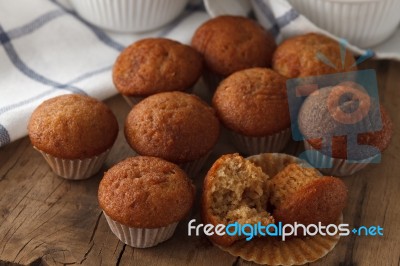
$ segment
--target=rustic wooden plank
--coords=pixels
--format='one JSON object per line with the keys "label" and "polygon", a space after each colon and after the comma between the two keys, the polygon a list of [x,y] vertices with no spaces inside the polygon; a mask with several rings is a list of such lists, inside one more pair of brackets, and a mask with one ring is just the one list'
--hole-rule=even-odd
{"label": "rustic wooden plank", "polygon": [[[212,264],[225,265],[255,265],[230,255],[212,246],[204,236],[196,237],[187,237],[187,220],[180,223],[174,237],[161,245],[148,249],[134,249],[121,243],[111,232],[97,204],[97,189],[101,174],[88,180],[75,182],[64,180],[55,176],[39,154],[30,146],[29,139],[25,138],[0,149],[0,263],[5,261],[23,264],[40,264],[57,265],[61,264],[110,265],[208,265]],[[351,236],[342,238],[335,249],[324,258],[309,265],[399,265],[400,249],[400,203],[400,180],[398,176],[400,169],[399,159],[400,145],[399,131],[400,119],[398,115],[400,106],[400,63],[388,61],[372,61],[363,64],[362,68],[377,68],[381,100],[393,119],[395,127],[395,134],[390,147],[384,154],[382,164],[369,166],[365,171],[343,179],[349,188],[349,202],[344,213],[344,221],[352,226],[367,225],[380,225],[384,227],[384,237],[359,237]],[[106,102],[117,115],[121,130],[117,140],[104,167],[103,171],[115,163],[134,154],[124,140],[122,127],[124,119],[129,109],[121,97],[117,96]],[[228,153],[236,151],[223,135],[217,149]],[[198,200],[191,216],[200,221],[198,211]],[[196,182],[198,198],[201,192],[201,178]],[[220,155],[213,153],[208,163],[209,165]]]}

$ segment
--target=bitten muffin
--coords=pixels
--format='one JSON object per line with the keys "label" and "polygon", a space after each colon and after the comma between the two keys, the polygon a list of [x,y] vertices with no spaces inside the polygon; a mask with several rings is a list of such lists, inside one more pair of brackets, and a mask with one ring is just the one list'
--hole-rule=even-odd
{"label": "bitten muffin", "polygon": [[30,119],[28,127],[29,137],[34,147],[40,151],[53,169],[57,174],[66,178],[77,179],[86,178],[97,172],[100,168],[106,157],[107,153],[116,139],[118,131],[118,124],[116,118],[110,109],[103,103],[91,97],[79,95],[63,95],[45,101],[35,109]]}
{"label": "bitten muffin", "polygon": [[[350,156],[348,156],[347,143],[347,134],[354,134],[357,138],[357,144],[362,145],[369,145],[377,148],[377,151],[383,152],[389,145],[393,132],[393,126],[389,116],[383,107],[377,101],[370,97],[360,85],[346,82],[333,87],[329,87],[323,88],[313,93],[306,99],[301,108],[299,114],[299,127],[306,140],[314,149],[321,150],[322,146],[322,138],[325,138],[332,143],[332,154],[326,154],[334,158],[360,160],[376,155],[373,150],[358,149],[355,147],[350,148]],[[381,119],[381,125],[377,123]],[[335,101],[340,98],[342,101]],[[376,129],[381,126],[380,130]]]}
{"label": "bitten muffin", "polygon": [[256,22],[248,18],[237,16],[221,16],[208,20],[197,29],[192,39],[192,46],[204,56],[206,67],[206,71],[213,73],[221,78],[225,77],[239,70],[255,67],[267,67],[271,66],[272,56],[276,46],[273,36],[263,28]]}
{"label": "bitten muffin", "polygon": [[320,222],[324,225],[333,224],[337,222],[346,204],[347,198],[347,189],[344,183],[340,179],[332,177],[322,177],[319,172],[312,168],[305,168],[296,163],[291,163],[268,181],[271,188],[271,196],[270,201],[275,208],[273,212],[273,216],[276,220],[285,224],[294,224],[294,222],[306,225],[313,224],[317,224]]}
{"label": "bitten muffin", "polygon": [[100,183],[98,193],[98,198],[99,204],[105,215],[112,231],[120,240],[129,245],[142,248],[153,246],[170,238],[173,234],[178,222],[184,218],[188,213],[193,205],[195,189],[193,185],[184,172],[177,165],[155,157],[135,156],[124,160],[115,165],[106,172]]}
{"label": "bitten muffin", "polygon": [[[214,225],[221,224],[226,224],[238,222],[240,224],[256,224],[260,222],[265,226],[274,222],[273,218],[266,210],[268,200],[270,191],[267,182],[268,176],[258,167],[251,162],[236,154],[228,154],[221,157],[216,161],[208,172],[204,182],[202,198],[202,219],[205,224],[209,223]],[[241,238],[238,236],[231,236],[225,235],[221,236],[214,234],[209,238],[216,244],[224,246],[229,246]]]}
{"label": "bitten muffin", "polygon": [[117,89],[122,95],[132,97],[146,97],[156,93],[170,91],[185,91],[192,87],[197,81],[201,75],[203,67],[203,61],[202,57],[196,50],[191,47],[172,40],[161,38],[148,38],[136,42],[124,49],[118,57],[114,65],[113,72],[113,81]]}
{"label": "bitten muffin", "polygon": [[[273,237],[269,234],[275,232],[269,229],[280,226],[275,218],[275,225],[270,225],[264,237],[260,232],[258,235],[263,237],[254,238],[249,241],[242,240],[234,242],[231,246],[218,246],[223,250],[228,252],[234,256],[238,256],[262,265],[304,265],[314,261],[327,255],[335,246],[341,237],[337,234],[333,236],[328,234],[322,235],[318,234],[314,236],[302,237],[285,237],[284,242],[282,237]],[[289,165],[295,163],[301,166],[310,167],[306,162],[296,157],[287,154],[279,153],[265,153],[251,156],[246,159],[262,169],[264,173],[271,177],[274,177]],[[286,181],[282,179],[279,183],[282,187],[271,187],[268,178],[266,181],[269,187],[269,201],[277,199],[292,193],[291,188],[297,187],[296,183],[300,184],[301,180],[298,181],[288,177]],[[269,205],[266,210],[273,213],[273,206]],[[310,174],[315,171],[320,175],[322,175],[311,168],[305,168],[311,171]],[[342,222],[341,214],[337,222]],[[278,190],[283,193],[276,194]],[[299,206],[303,209],[307,206]]]}
{"label": "bitten muffin", "polygon": [[264,152],[276,152],[283,149],[290,137],[290,118],[286,87],[286,78],[270,69],[264,68],[252,68],[236,72],[221,82],[214,95],[212,102],[218,116],[221,121],[232,133],[234,137],[234,142],[241,152],[248,154],[256,154]]}
{"label": "bitten muffin", "polygon": [[[272,68],[280,74],[289,78],[293,78],[311,76],[315,76],[334,73],[352,71],[356,70],[354,57],[350,51],[346,49],[346,54],[343,66],[342,63],[340,47],[338,42],[323,35],[314,33],[309,33],[311,34],[302,35],[290,38],[282,42],[277,48],[273,56],[272,63]],[[319,58],[319,54],[323,56],[331,62],[333,66],[331,66]]]}
{"label": "bitten muffin", "polygon": [[[193,169],[193,164],[202,164],[215,145],[219,136],[219,122],[213,109],[196,96],[180,92],[166,92],[150,96],[132,108],[126,119],[125,128],[125,133],[126,139],[129,144],[138,154],[143,155],[159,157],[164,159],[184,166]],[[194,170],[188,175],[195,175],[199,168],[194,166]]]}

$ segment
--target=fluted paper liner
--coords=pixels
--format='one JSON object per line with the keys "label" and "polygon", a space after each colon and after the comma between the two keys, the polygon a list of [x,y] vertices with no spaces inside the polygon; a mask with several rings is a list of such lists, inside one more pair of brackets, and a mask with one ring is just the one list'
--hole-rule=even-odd
{"label": "fluted paper liner", "polygon": [[[212,153],[211,151],[204,155],[198,159],[191,161],[183,163],[177,164],[187,175],[189,177],[193,179],[197,177],[197,176],[200,172],[202,168],[205,164],[208,158],[211,154]],[[138,154],[140,154],[136,152],[137,151],[134,151]]]}
{"label": "fluted paper liner", "polygon": [[275,134],[267,136],[261,137],[253,137],[247,136],[237,133],[233,131],[230,131],[230,135],[232,140],[234,144],[239,150],[241,152],[248,155],[251,155],[263,153],[279,152],[283,150],[287,144],[290,139],[291,133],[290,127]]}
{"label": "fluted paper liner", "polygon": [[186,173],[190,178],[196,178],[197,176],[200,172],[202,168],[205,164],[207,160],[211,153],[212,152],[208,152],[207,154],[196,160],[180,164],[179,165]]}
{"label": "fluted paper liner", "polygon": [[147,97],[142,97],[136,96],[138,97],[133,96],[129,96],[123,95],[123,97],[126,101],[130,107],[132,107],[137,104],[141,101]]}
{"label": "fluted paper liner", "polygon": [[173,223],[165,227],[155,228],[150,229],[146,228],[139,228],[129,227],[120,223],[116,221],[111,218],[103,211],[103,213],[107,221],[112,232],[116,235],[119,240],[128,245],[134,247],[139,248],[143,248],[152,247],[171,238],[177,226],[178,222]]}
{"label": "fluted paper liner", "polygon": [[274,265],[301,265],[315,261],[327,255],[335,246],[339,240],[339,235],[333,236],[318,236],[301,238],[300,237],[287,239],[286,241],[282,241],[274,237],[262,237],[249,241],[241,240],[228,247],[224,247],[218,246],[223,250],[228,252],[234,256],[240,256],[243,260],[252,261],[259,264]]}
{"label": "fluted paper liner", "polygon": [[315,149],[306,141],[304,141],[304,145],[307,150],[315,151],[311,153],[306,153],[307,158],[311,165],[332,165],[332,168],[320,168],[319,170],[325,174],[329,175],[338,176],[344,176],[351,175],[363,169],[370,163],[375,160],[378,155],[361,160],[359,160],[355,163],[345,159],[333,158],[324,154],[319,151]]}
{"label": "fluted paper liner", "polygon": [[[319,235],[311,237],[294,237],[281,241],[279,237],[263,237],[255,238],[250,241],[240,240],[228,247],[217,246],[221,249],[228,252],[234,256],[238,256],[245,260],[254,262],[259,264],[276,265],[299,265],[315,261],[323,257],[331,251],[339,241],[340,235],[330,236],[322,236]],[[280,171],[286,166],[291,163],[297,163],[309,166],[306,162],[299,159],[299,158],[284,154],[274,153],[267,153],[256,155],[246,158],[262,168],[265,173],[272,177]],[[342,217],[339,217],[338,223],[342,223]]]}
{"label": "fluted paper liner", "polygon": [[213,95],[220,83],[225,77],[221,75],[214,73],[207,69],[206,68],[203,72],[203,75],[202,75],[204,82],[209,90],[209,91]]}
{"label": "fluted paper liner", "polygon": [[55,174],[66,179],[73,180],[81,180],[86,179],[96,174],[100,170],[110,151],[109,149],[99,155],[84,159],[73,159],[75,160],[58,158],[33,147],[40,152],[51,168]]}

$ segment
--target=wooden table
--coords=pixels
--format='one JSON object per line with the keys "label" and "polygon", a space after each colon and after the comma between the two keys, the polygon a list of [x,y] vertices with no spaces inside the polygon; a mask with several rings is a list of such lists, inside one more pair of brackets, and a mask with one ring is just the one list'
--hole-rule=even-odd
{"label": "wooden table", "polygon": [[[213,246],[204,236],[196,237],[187,235],[187,220],[180,223],[176,232],[172,239],[156,247],[147,249],[135,249],[125,245],[112,234],[97,203],[97,188],[102,175],[101,173],[88,180],[75,182],[62,179],[53,174],[39,153],[32,148],[28,139],[24,138],[0,149],[0,265],[11,263],[39,265],[43,264],[56,265],[60,264],[111,265],[246,265],[253,264],[230,255]],[[325,257],[312,265],[400,265],[400,139],[399,135],[400,115],[400,63],[388,61],[370,61],[362,68],[373,68],[377,70],[381,101],[390,113],[394,123],[395,133],[390,146],[384,153],[382,163],[373,165],[351,177],[342,178],[349,188],[349,201],[344,213],[344,221],[352,226],[369,225],[381,225],[384,229],[384,237],[359,237],[353,236],[343,237],[334,250]],[[134,154],[126,143],[122,129],[103,170],[107,169],[115,163]],[[106,101],[117,116],[121,129],[129,108],[119,95]],[[217,148],[226,152],[235,151],[226,138],[222,138]],[[198,200],[192,215],[198,220]],[[214,153],[209,161],[209,166],[220,155]],[[201,179],[195,181],[200,196]]]}

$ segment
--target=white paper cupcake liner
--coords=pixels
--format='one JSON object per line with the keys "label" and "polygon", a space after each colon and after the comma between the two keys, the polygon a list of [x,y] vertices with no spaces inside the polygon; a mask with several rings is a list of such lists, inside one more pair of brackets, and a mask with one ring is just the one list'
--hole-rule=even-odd
{"label": "white paper cupcake liner", "polygon": [[188,1],[189,0],[70,0],[79,15],[89,22],[104,29],[122,32],[140,32],[152,30],[161,27],[174,19],[182,12]]}
{"label": "white paper cupcake liner", "polygon": [[311,153],[306,153],[306,156],[310,164],[316,166],[327,165],[331,165],[331,168],[317,168],[322,172],[327,175],[340,176],[344,176],[351,175],[363,169],[370,163],[376,159],[378,155],[361,160],[357,160],[357,163],[354,163],[354,161],[344,160],[346,159],[333,158],[324,154],[319,151],[315,149],[306,141],[304,141],[304,145],[306,150],[314,151]]}
{"label": "white paper cupcake liner", "polygon": [[96,156],[90,158],[84,159],[77,159],[73,160],[67,159],[57,158],[34,147],[34,148],[40,152],[51,168],[57,175],[70,180],[81,180],[86,179],[92,176],[98,172],[106,159],[110,149]]}
{"label": "white paper cupcake liner", "polygon": [[180,164],[179,165],[186,173],[190,178],[196,178],[200,172],[202,168],[205,164],[207,160],[211,153],[210,151],[209,153],[196,160]]}
{"label": "white paper cupcake liner", "polygon": [[269,136],[261,137],[251,137],[247,136],[231,131],[230,130],[230,135],[234,144],[239,150],[241,152],[247,155],[251,155],[256,154],[270,152],[279,152],[283,150],[287,144],[290,139],[291,133],[290,127],[278,133]]}
{"label": "white paper cupcake liner", "polygon": [[155,228],[150,229],[144,228],[139,228],[129,227],[117,222],[112,219],[103,211],[105,217],[112,232],[116,235],[119,240],[128,245],[133,247],[140,248],[144,248],[156,246],[160,243],[165,241],[172,237],[177,226],[178,222],[173,223],[165,227]]}
{"label": "white paper cupcake liner", "polygon": [[126,101],[130,107],[132,107],[137,104],[141,101],[147,97],[141,97],[129,96],[123,95],[123,97]]}
{"label": "white paper cupcake liner", "polygon": [[289,0],[293,7],[302,14],[319,27],[328,31],[335,35],[346,39],[351,43],[360,47],[369,48],[385,40],[392,35],[397,28],[400,21],[400,16],[397,14],[400,9],[400,1],[396,0],[304,0]]}
{"label": "white paper cupcake liner", "polygon": [[[274,237],[262,237],[249,241],[241,240],[228,247],[217,246],[218,247],[234,256],[238,256],[245,260],[264,265],[302,265],[316,261],[327,255],[328,253],[332,251],[340,239],[340,235],[339,234],[332,236],[324,236],[318,235],[311,237],[307,237],[303,238],[299,237],[294,237],[282,242]],[[342,214],[341,216],[338,223],[342,223]]]}
{"label": "white paper cupcake liner", "polygon": [[203,75],[202,75],[204,82],[209,90],[211,94],[213,94],[219,85],[220,83],[225,77],[212,72],[207,69],[206,69],[203,71]]}

